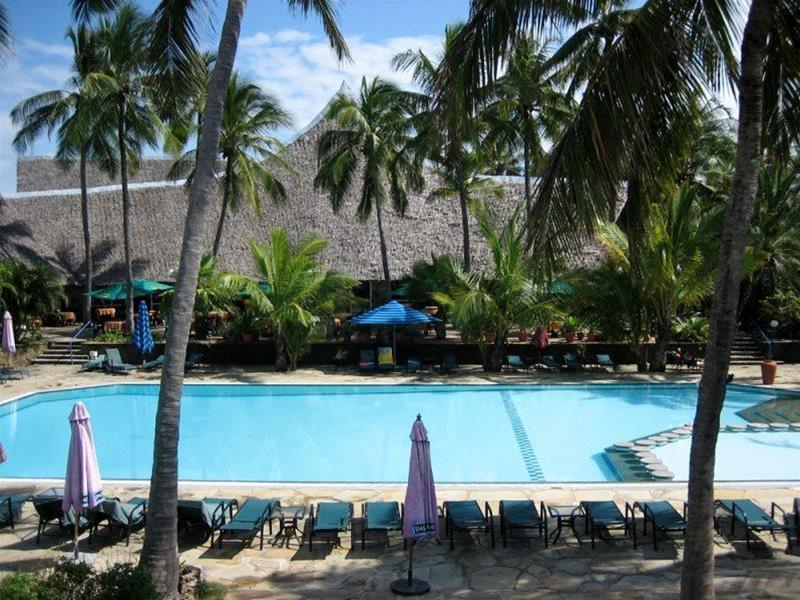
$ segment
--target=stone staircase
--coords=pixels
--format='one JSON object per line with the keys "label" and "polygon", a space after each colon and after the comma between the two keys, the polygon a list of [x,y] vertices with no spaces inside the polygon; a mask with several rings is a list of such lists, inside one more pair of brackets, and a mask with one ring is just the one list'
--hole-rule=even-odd
{"label": "stone staircase", "polygon": [[731,365],[759,365],[765,357],[760,346],[749,332],[739,330],[736,334],[732,345],[731,356]]}
{"label": "stone staircase", "polygon": [[70,342],[67,338],[67,340],[50,340],[46,349],[41,355],[34,359],[34,364],[44,364],[53,365],[57,364],[68,365],[72,362],[72,364],[80,364],[89,358],[81,349],[80,341],[76,342],[73,347],[73,354],[71,359],[69,350]]}

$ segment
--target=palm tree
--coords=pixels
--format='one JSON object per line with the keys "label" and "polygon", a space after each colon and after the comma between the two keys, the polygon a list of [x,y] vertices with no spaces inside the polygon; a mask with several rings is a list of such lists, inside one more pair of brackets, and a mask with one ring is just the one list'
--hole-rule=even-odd
{"label": "palm tree", "polygon": [[7,10],[4,4],[0,3],[0,65],[5,61],[5,57],[11,46],[11,36],[10,19],[9,21]]}
{"label": "palm tree", "polygon": [[[224,173],[220,183],[222,190],[222,206],[214,240],[212,255],[218,256],[226,216],[229,210],[236,212],[244,202],[252,206],[257,216],[261,213],[261,187],[276,203],[286,199],[285,187],[270,169],[270,164],[287,167],[278,154],[284,146],[269,134],[277,128],[291,126],[292,120],[288,113],[282,109],[278,100],[267,94],[253,82],[242,79],[235,72],[230,80],[224,104],[223,121],[220,142],[220,152],[224,165]],[[192,150],[175,163],[170,174],[175,175],[189,163],[193,164],[196,150]]]}
{"label": "palm tree", "polygon": [[23,339],[27,329],[23,327],[34,317],[43,317],[58,311],[67,298],[64,292],[64,286],[49,266],[44,263],[36,263],[32,267],[20,261],[12,260],[0,260],[0,304],[12,314],[15,326],[15,336],[19,339]]}
{"label": "palm tree", "polygon": [[[736,164],[721,241],[709,340],[699,392],[690,462],[688,526],[681,587],[682,598],[713,598],[713,503],[714,457],[734,333],[746,238],[755,197],[765,124],[768,130],[781,101],[791,103],[790,132],[797,135],[798,101],[796,90],[800,77],[797,45],[778,40],[796,40],[800,7],[797,2],[752,1],[744,26],[738,72],[733,40],[739,24],[737,4],[731,0],[709,3],[698,0],[647,0],[600,62],[584,92],[576,113],[553,148],[539,186],[530,229],[530,241],[563,253],[578,240],[565,244],[564,231],[587,230],[605,212],[632,160],[644,160],[651,174],[674,159],[673,150],[687,137],[682,123],[689,123],[690,99],[724,83],[726,78],[735,81],[739,92],[739,118]],[[607,3],[601,1],[548,3],[525,0],[492,3],[472,0],[470,16],[440,76],[466,78],[472,91],[495,76],[498,63],[514,40],[532,27],[540,31],[546,25],[580,26],[580,21]],[[561,235],[560,243],[542,240],[554,233]],[[577,214],[584,227],[575,227]]]}
{"label": "palm tree", "polygon": [[570,100],[559,89],[560,82],[547,68],[550,45],[541,43],[531,35],[518,39],[508,53],[505,73],[494,82],[490,89],[488,103],[482,112],[482,118],[488,122],[488,139],[497,138],[505,141],[506,146],[521,146],[523,170],[526,211],[532,212],[531,175],[534,164],[540,164],[544,157],[546,144],[557,138],[561,124],[567,120],[570,114]]}
{"label": "palm tree", "polygon": [[81,193],[81,209],[84,245],[84,287],[82,317],[83,323],[91,320],[93,277],[92,242],[90,223],[90,202],[87,190],[87,162],[94,162],[111,174],[115,168],[113,126],[98,118],[97,98],[87,89],[86,80],[88,75],[102,68],[103,52],[98,43],[98,36],[84,23],[76,28],[68,28],[67,35],[73,46],[73,73],[65,89],[45,92],[25,100],[14,107],[11,113],[12,122],[21,126],[13,141],[16,152],[24,154],[36,138],[45,132],[49,137],[55,130],[58,142],[56,158],[63,168],[67,169],[78,155]]}
{"label": "palm tree", "polygon": [[[198,273],[203,253],[205,224],[213,218],[215,175],[226,90],[232,73],[246,0],[228,0],[213,73],[210,82],[200,131],[195,174],[189,189],[188,207],[181,249],[181,256],[170,318],[157,410],[153,466],[146,529],[141,561],[149,569],[160,593],[173,598],[177,593],[179,569],[177,537],[178,446],[181,397],[187,344],[189,339]],[[161,0],[154,14],[155,30],[164,32],[153,45],[159,79],[167,85],[174,75],[191,79],[191,65],[197,54],[197,18],[208,15],[203,9],[207,4],[199,0],[186,0],[180,3]],[[340,60],[348,56],[347,47],[337,25],[333,0],[285,0],[288,7],[307,15],[312,12],[319,16],[332,47]],[[85,18],[98,8],[105,10],[118,4],[115,0],[72,0],[74,15]]]}
{"label": "palm tree", "polygon": [[267,244],[259,244],[252,240],[249,241],[255,267],[261,279],[269,282],[269,287],[262,287],[254,280],[248,288],[251,303],[262,313],[274,332],[277,371],[295,370],[299,359],[308,349],[311,335],[323,317],[328,317],[350,305],[353,297],[349,290],[359,283],[350,277],[335,271],[328,270],[318,257],[327,246],[327,241],[319,236],[312,236],[293,245],[284,229],[272,229]]}
{"label": "palm tree", "polygon": [[317,148],[319,169],[314,181],[315,188],[328,192],[334,212],[338,213],[344,204],[348,194],[354,187],[357,170],[363,160],[363,173],[357,215],[361,221],[366,221],[374,211],[378,229],[384,281],[390,285],[390,274],[387,245],[383,225],[384,202],[390,197],[395,212],[403,216],[408,203],[407,190],[418,191],[423,187],[421,155],[412,151],[411,118],[416,98],[412,94],[404,92],[393,84],[376,77],[369,82],[363,77],[358,96],[341,91],[333,100],[326,116],[334,126],[320,137]]}
{"label": "palm tree", "polygon": [[134,312],[133,287],[133,244],[131,228],[132,208],[128,185],[129,169],[135,168],[145,146],[156,146],[162,128],[160,119],[153,104],[155,94],[147,60],[150,36],[149,21],[132,5],[124,4],[116,12],[113,19],[101,19],[98,31],[99,42],[108,54],[107,60],[102,69],[86,75],[87,86],[91,93],[101,98],[100,105],[101,119],[110,119],[115,125],[117,150],[119,159],[123,212],[123,234],[127,296],[126,301],[126,315],[128,330],[133,332]]}

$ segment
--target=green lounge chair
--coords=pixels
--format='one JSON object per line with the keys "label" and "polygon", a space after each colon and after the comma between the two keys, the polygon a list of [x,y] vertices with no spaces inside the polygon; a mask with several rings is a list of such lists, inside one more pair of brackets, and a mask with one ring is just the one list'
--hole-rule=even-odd
{"label": "green lounge chair", "polygon": [[[630,538],[630,529],[632,522],[632,516],[624,515],[613,501],[584,501],[579,504],[585,516],[585,534],[591,534],[591,546],[593,550],[596,546],[595,541],[597,533],[604,539],[609,542],[609,537],[602,534],[613,530],[624,530],[625,536]],[[629,508],[626,504],[626,514]]]}
{"label": "green lounge chair", "polygon": [[371,349],[364,349],[360,351],[359,364],[359,372],[364,373],[371,373],[376,371],[377,365],[375,352]]}
{"label": "green lounge chair", "polygon": [[6,494],[0,494],[0,528],[10,526],[13,531],[15,522],[19,522],[21,520],[23,504],[31,498],[30,494],[20,493],[8,493]]}
{"label": "green lounge chair", "polygon": [[259,549],[263,551],[264,526],[271,510],[279,501],[275,499],[266,499],[248,498],[238,509],[228,522],[222,525],[218,531],[217,545],[221,548],[224,540],[230,538],[241,540],[243,548],[254,539],[256,535],[260,535],[260,542]]}
{"label": "green lounge chair", "polygon": [[106,361],[106,354],[102,354],[97,356],[97,358],[91,359],[85,362],[81,366],[80,371],[83,372],[98,370],[104,368]]}
{"label": "green lounge chair", "polygon": [[84,516],[76,514],[72,508],[65,513],[62,509],[62,505],[63,497],[47,496],[48,497],[34,496],[32,500],[33,505],[38,517],[36,544],[39,545],[41,536],[45,535],[45,531],[48,525],[52,523],[57,523],[59,534],[66,536],[72,535],[74,531],[74,524],[78,519],[79,527],[79,532],[89,528],[91,524]]}
{"label": "green lounge chair", "polygon": [[127,547],[129,546],[131,533],[145,525],[148,498],[135,497],[126,502],[122,502],[119,498],[106,498],[95,507],[87,511],[87,517],[91,525],[89,532],[89,542],[91,543],[101,524],[106,523],[110,538],[118,530],[120,539],[125,538]]}
{"label": "green lounge chair", "polygon": [[[748,551],[750,547],[751,533],[765,531],[771,533],[774,539],[776,532],[781,531],[786,533],[790,548],[792,544],[791,535],[791,529],[788,525],[779,523],[774,517],[774,507],[772,515],[768,514],[752,500],[748,499],[739,500],[715,500],[715,506],[731,516],[731,524],[730,533],[732,537],[735,532],[735,524],[737,520],[745,527],[746,544]],[[719,520],[715,518],[715,527],[719,532]]]}
{"label": "green lounge chair", "polygon": [[411,356],[407,358],[406,365],[406,373],[416,373],[422,370],[422,362],[420,358],[416,356]]}
{"label": "green lounge chair", "polygon": [[795,537],[795,543],[800,544],[800,497],[793,498],[793,512],[786,511],[774,502],[771,505],[771,515],[774,520],[777,511],[783,514],[785,524],[788,528],[787,533],[789,536],[789,545],[792,546],[791,537],[792,533]]}
{"label": "green lounge chair", "polygon": [[11,379],[22,379],[25,377],[30,376],[30,373],[28,369],[23,367],[14,368],[12,367],[0,367],[0,372],[7,376]]}
{"label": "green lounge chair", "polygon": [[563,356],[564,366],[561,368],[564,370],[580,370],[583,366],[582,361],[577,357],[569,353],[565,353]]}
{"label": "green lounge chair", "polygon": [[111,374],[120,373],[126,373],[137,368],[136,366],[125,362],[122,359],[119,350],[116,348],[106,348],[106,371]]}
{"label": "green lounge chair", "polygon": [[441,363],[439,367],[439,372],[442,374],[450,374],[456,371],[457,367],[457,362],[455,356],[451,354],[445,354],[442,358]]}
{"label": "green lounge chair", "polygon": [[339,533],[350,531],[353,514],[353,507],[352,503],[346,502],[321,502],[317,504],[316,513],[313,504],[311,508],[311,524],[309,534],[309,551],[313,551],[313,540],[315,535],[322,534],[334,534],[336,545],[339,545]]}
{"label": "green lounge chair", "polygon": [[139,368],[139,370],[154,370],[163,367],[165,357],[162,353],[161,355],[154,359],[153,360],[144,362]]}
{"label": "green lounge chair", "polygon": [[335,366],[335,372],[341,367],[346,367],[350,361],[349,354],[348,350],[344,349],[340,349],[333,358],[333,362]]}
{"label": "green lounge chair", "polygon": [[187,530],[191,527],[201,527],[206,538],[210,538],[210,546],[213,547],[214,541],[214,533],[228,521],[233,518],[233,509],[238,506],[238,501],[234,498],[213,498],[207,497],[200,500],[190,500],[184,499],[178,501],[178,527]]}
{"label": "green lounge chair", "polygon": [[[683,503],[683,512],[679,513],[668,501],[639,501],[634,503],[628,512],[635,518],[635,510],[641,510],[643,517],[643,534],[647,536],[648,523],[652,524],[653,544],[654,550],[658,550],[657,545],[658,532],[661,531],[665,534],[672,532],[686,533],[686,516],[687,504]],[[634,549],[638,547],[635,522],[632,527]]]}
{"label": "green lounge chair", "polygon": [[545,547],[548,548],[548,538],[547,521],[544,503],[540,504],[538,511],[533,500],[501,500],[499,508],[500,525],[503,547],[506,547],[507,531],[510,537],[515,529],[538,529],[538,535],[543,538]]}
{"label": "green lounge chair", "polygon": [[[361,545],[362,551],[365,547],[365,538],[367,533],[372,532],[379,532],[402,531],[404,510],[403,505],[396,502],[381,502],[375,501],[362,504],[363,523],[361,533]],[[404,538],[404,549],[406,543]]]}
{"label": "green lounge chair", "polygon": [[619,367],[611,358],[608,354],[597,354],[595,363],[599,368],[603,368],[607,367],[612,369],[613,371],[617,371]]}
{"label": "green lounge chair", "polygon": [[454,549],[454,531],[461,531],[466,532],[479,531],[491,534],[491,542],[493,549],[495,545],[495,537],[492,523],[493,513],[487,501],[485,505],[485,516],[476,500],[466,500],[464,501],[448,501],[444,503],[445,521],[445,532],[449,538],[450,548]]}
{"label": "green lounge chair", "polygon": [[557,371],[561,369],[561,365],[556,361],[552,355],[543,355],[540,359],[538,365],[552,371],[553,370]]}
{"label": "green lounge chair", "polygon": [[185,362],[185,370],[190,370],[194,368],[198,365],[199,361],[202,360],[203,356],[202,354],[192,354]]}
{"label": "green lounge chair", "polygon": [[516,355],[508,355],[506,359],[506,365],[509,369],[520,370],[525,370],[528,368],[520,356]]}

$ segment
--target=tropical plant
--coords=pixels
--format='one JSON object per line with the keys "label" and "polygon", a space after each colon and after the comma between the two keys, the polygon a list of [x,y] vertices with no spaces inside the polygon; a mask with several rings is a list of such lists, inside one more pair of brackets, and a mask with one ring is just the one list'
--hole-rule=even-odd
{"label": "tropical plant", "polygon": [[[615,198],[618,183],[637,160],[652,175],[671,162],[687,138],[683,123],[688,122],[693,98],[733,80],[739,91],[739,119],[736,164],[720,246],[709,341],[699,391],[690,462],[688,526],[681,587],[682,598],[713,598],[713,487],[714,457],[736,319],[746,238],[756,192],[764,132],[779,129],[789,135],[767,137],[766,141],[797,137],[800,123],[798,27],[800,3],[753,0],[744,23],[740,63],[736,61],[734,41],[741,25],[739,6],[732,0],[715,2],[647,0],[612,43],[584,89],[576,114],[565,128],[543,170],[530,227],[530,244],[547,247],[551,252],[568,252],[580,236],[565,240],[577,219],[591,229],[598,216],[608,212],[609,199]],[[445,63],[442,78],[454,74],[476,92],[484,82],[493,79],[508,46],[530,29],[541,30],[546,26],[579,26],[582,20],[608,3],[577,0],[557,3],[517,0],[495,3],[472,0],[470,18]]]}
{"label": "tropical plant", "polygon": [[412,151],[412,117],[415,101],[414,94],[402,91],[393,84],[376,77],[369,82],[363,77],[357,96],[342,90],[333,100],[326,116],[332,123],[332,128],[323,133],[318,143],[317,150],[319,167],[314,182],[315,188],[328,192],[334,213],[340,211],[349,193],[356,184],[356,173],[363,160],[363,173],[357,213],[359,220],[366,221],[374,211],[378,228],[384,282],[390,284],[390,269],[382,215],[385,201],[390,198],[395,212],[404,216],[408,203],[407,190],[418,191],[423,187],[422,156]]}
{"label": "tropical plant", "polygon": [[120,172],[123,219],[123,239],[127,296],[126,301],[126,317],[128,329],[133,331],[135,310],[133,296],[133,270],[132,207],[128,184],[129,172],[135,169],[145,147],[155,147],[163,126],[153,103],[156,95],[147,59],[150,40],[150,23],[134,5],[124,4],[117,9],[112,19],[102,18],[97,29],[98,42],[104,50],[106,57],[98,70],[85,76],[87,91],[98,100],[96,106],[101,121],[113,123],[116,131],[116,143]]}
{"label": "tropical plant", "polygon": [[445,255],[432,255],[430,261],[422,260],[416,261],[412,266],[411,273],[404,278],[404,282],[408,287],[407,297],[409,301],[419,303],[427,303],[435,301],[434,293],[445,288],[451,283],[452,270],[451,266],[453,257]]}
{"label": "tropical plant", "polygon": [[255,267],[261,278],[269,283],[269,287],[263,287],[253,280],[248,288],[251,306],[261,312],[274,333],[277,371],[295,370],[298,359],[307,351],[310,339],[321,319],[348,307],[353,299],[350,289],[357,285],[357,281],[339,272],[328,270],[318,257],[327,246],[327,240],[318,236],[312,236],[293,245],[285,230],[273,229],[266,244],[249,241]]}
{"label": "tropical plant", "polygon": [[[266,93],[257,85],[234,73],[230,79],[224,105],[219,151],[224,164],[224,173],[220,181],[222,192],[222,205],[213,245],[213,255],[218,256],[226,216],[229,211],[237,212],[243,203],[251,205],[257,215],[261,214],[261,189],[274,201],[279,202],[286,198],[285,187],[272,171],[275,166],[287,167],[279,155],[284,146],[270,134],[277,129],[291,125],[292,121],[288,113],[282,109],[278,100]],[[194,164],[196,148],[182,156],[172,167],[170,175],[177,176]],[[186,182],[190,184],[193,172],[190,172]]]}
{"label": "tropical plant", "polygon": [[[479,344],[483,359],[483,368],[487,371],[500,371],[505,357],[505,346],[509,332],[516,327],[525,329],[549,322],[552,307],[544,300],[525,250],[525,229],[519,218],[523,205],[517,207],[502,227],[496,226],[482,204],[477,204],[474,209],[477,222],[488,246],[491,261],[488,270],[481,272],[466,269],[455,261],[451,261],[451,274],[448,278],[451,282],[441,291],[434,292],[433,297],[447,309],[454,326]],[[489,348],[485,346],[487,336],[491,340]]]}
{"label": "tropical plant", "polygon": [[84,288],[82,298],[82,319],[84,323],[91,320],[93,277],[92,241],[90,223],[90,201],[87,189],[87,162],[93,162],[111,175],[116,170],[114,128],[113,124],[99,118],[98,101],[86,84],[86,79],[90,74],[103,68],[104,51],[99,42],[97,33],[84,24],[67,30],[67,36],[72,44],[73,54],[72,75],[64,89],[43,92],[25,100],[15,106],[11,112],[12,122],[20,127],[13,141],[15,149],[19,154],[24,154],[36,138],[45,133],[50,137],[55,131],[57,140],[56,159],[62,168],[67,169],[73,164],[77,155],[79,165],[81,208],[84,249]]}
{"label": "tropical plant", "polygon": [[31,267],[19,261],[6,259],[0,261],[0,305],[10,312],[14,321],[15,335],[18,340],[24,339],[27,329],[27,325],[35,316],[40,318],[58,311],[67,300],[62,283],[49,266],[44,263],[37,263]]}
{"label": "tropical plant", "polygon": [[673,338],[681,341],[698,342],[706,342],[708,338],[709,328],[709,322],[707,318],[698,316],[690,316],[686,317],[678,317],[674,318],[671,324]]}
{"label": "tropical plant", "polygon": [[794,337],[800,332],[800,293],[791,288],[787,290],[778,290],[773,293],[762,300],[759,309],[760,320],[766,329],[772,320],[777,320],[781,331]]}
{"label": "tropical plant", "polygon": [[[181,259],[170,318],[156,421],[154,456],[146,530],[140,561],[149,568],[160,593],[171,597],[177,593],[179,569],[177,550],[177,476],[180,403],[187,343],[190,334],[197,276],[203,252],[205,225],[211,218],[213,207],[213,192],[225,93],[232,73],[246,0],[228,0],[213,73],[208,85],[208,92],[200,130],[195,175],[189,189],[188,207],[181,250]],[[169,0],[161,0],[153,14],[154,39],[150,54],[154,57],[161,92],[166,98],[178,97],[182,88],[191,89],[191,81],[196,80],[198,18],[207,18],[206,2],[192,0],[176,3]],[[286,0],[287,6],[305,15],[313,13],[319,16],[331,45],[340,61],[348,56],[348,50],[337,24],[334,0]],[[77,18],[86,19],[96,12],[112,9],[120,3],[116,0],[72,0],[73,12]],[[170,89],[179,93],[170,95]]]}

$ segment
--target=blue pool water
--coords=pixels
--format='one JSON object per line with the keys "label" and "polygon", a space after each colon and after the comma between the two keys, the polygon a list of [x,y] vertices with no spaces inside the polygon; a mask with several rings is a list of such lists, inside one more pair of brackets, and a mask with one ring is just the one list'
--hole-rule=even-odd
{"label": "blue pool water", "polygon": [[[186,385],[182,405],[180,451],[180,476],[182,480],[320,482],[400,482],[406,480],[409,454],[409,433],[414,416],[421,412],[429,432],[435,477],[442,482],[612,481],[617,478],[603,457],[604,448],[616,442],[650,434],[693,420],[697,391],[695,384],[629,384],[625,385],[510,385],[506,386],[384,385]],[[74,402],[83,400],[91,415],[101,472],[105,479],[149,479],[158,386],[131,384],[40,393],[0,406],[0,436],[10,460],[0,467],[0,477],[58,478],[64,475],[69,435],[67,416]],[[774,392],[731,386],[722,415],[722,424],[744,422],[736,413],[747,406],[776,397]],[[758,464],[757,454],[741,458]],[[786,479],[797,469],[787,468]]]}

